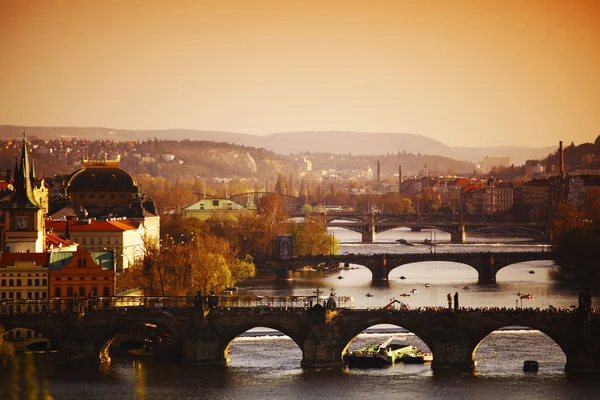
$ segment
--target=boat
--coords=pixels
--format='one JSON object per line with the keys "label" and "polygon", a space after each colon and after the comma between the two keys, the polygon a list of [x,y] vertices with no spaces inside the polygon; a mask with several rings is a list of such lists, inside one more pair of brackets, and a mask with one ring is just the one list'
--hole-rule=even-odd
{"label": "boat", "polygon": [[338,276],[337,280],[338,279],[341,279],[339,280],[344,279],[343,276]]}
{"label": "boat", "polygon": [[407,242],[407,240],[405,239],[398,239],[395,241],[401,244],[406,244]]}
{"label": "boat", "polygon": [[529,274],[533,274],[536,272],[533,270],[529,270],[528,272]]}
{"label": "boat", "polygon": [[371,293],[368,293],[367,292],[366,297],[372,297],[375,296]]}
{"label": "boat", "polygon": [[400,360],[406,364],[422,364],[427,362],[431,362],[433,359],[433,354],[431,353],[424,353],[420,351],[418,351],[414,353],[408,353],[403,355]]}
{"label": "boat", "polygon": [[411,293],[403,293],[401,294],[400,295],[400,296],[407,297],[407,296],[411,296]]}
{"label": "boat", "polygon": [[534,360],[525,360],[523,366],[523,371],[526,372],[537,372],[539,369],[539,365],[538,361]]}
{"label": "boat", "polygon": [[523,299],[534,299],[535,297],[534,295],[530,294],[524,294],[520,295],[520,298]]}
{"label": "boat", "polygon": [[465,286],[464,285],[463,290],[470,290],[470,286],[466,285],[468,286]]}
{"label": "boat", "polygon": [[414,293],[412,294],[417,293],[420,291],[417,289],[413,288],[412,290],[411,288],[411,293]]}
{"label": "boat", "polygon": [[425,288],[430,288],[431,286],[431,284],[430,283],[426,283],[425,286]]}
{"label": "boat", "polygon": [[380,345],[376,344],[371,346],[359,349],[355,351],[349,352],[344,356],[344,362],[348,364],[351,367],[360,367],[365,368],[382,367],[395,364],[394,363],[399,361],[408,354],[416,353],[418,351],[416,347],[410,345],[391,343],[395,337],[392,336]]}
{"label": "boat", "polygon": [[407,278],[404,276],[400,276],[400,278],[398,279],[404,280]]}

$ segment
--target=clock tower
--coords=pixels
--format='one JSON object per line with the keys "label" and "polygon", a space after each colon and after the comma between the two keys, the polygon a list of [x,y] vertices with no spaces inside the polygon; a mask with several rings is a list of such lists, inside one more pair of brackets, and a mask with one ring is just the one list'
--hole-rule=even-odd
{"label": "clock tower", "polygon": [[10,203],[3,209],[5,217],[5,225],[3,242],[4,246],[3,250],[7,252],[44,252],[46,235],[45,224],[45,211],[38,201],[35,197],[33,191],[33,171],[30,166],[28,154],[28,147],[25,133],[23,133],[23,143],[20,163],[17,163],[15,170],[14,187],[15,193]]}

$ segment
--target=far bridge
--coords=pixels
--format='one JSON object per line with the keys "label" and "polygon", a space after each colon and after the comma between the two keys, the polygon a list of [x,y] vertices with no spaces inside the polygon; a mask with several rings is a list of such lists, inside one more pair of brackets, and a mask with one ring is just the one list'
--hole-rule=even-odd
{"label": "far bridge", "polygon": [[338,367],[344,364],[343,357],[353,339],[367,328],[381,324],[392,324],[407,329],[421,339],[433,353],[432,369],[472,369],[476,365],[475,352],[480,343],[492,332],[508,326],[524,326],[541,331],[553,340],[562,350],[566,357],[565,370],[575,372],[600,372],[600,314],[580,301],[580,308],[576,311],[549,309],[452,309],[440,307],[417,310],[383,308],[368,310],[341,308],[334,301],[308,306],[273,306],[218,304],[208,310],[192,298],[142,298],[145,302],[128,306],[126,298],[99,298],[87,307],[81,307],[83,299],[70,303],[67,311],[46,308],[55,304],[52,300],[46,305],[45,314],[0,314],[0,325],[6,329],[25,328],[36,332],[49,339],[52,347],[58,350],[58,358],[68,364],[92,364],[110,361],[110,345],[118,334],[128,332],[132,326],[152,326],[156,330],[151,342],[155,356],[169,356],[178,362],[197,365],[226,365],[229,361],[229,347],[235,338],[252,328],[265,327],[277,330],[290,337],[302,352],[301,365],[305,367]]}
{"label": "far bridge", "polygon": [[[376,234],[398,228],[408,228],[412,230],[435,229],[446,232],[450,234],[452,243],[464,243],[467,237],[467,233],[485,229],[517,229],[528,233],[535,239],[541,241],[547,239],[548,224],[544,223],[498,222],[491,221],[479,222],[462,221],[454,220],[452,216],[439,215],[376,213],[342,212],[325,212],[314,214],[325,219],[327,227],[334,227],[347,229],[361,234],[361,242],[366,243],[376,242]],[[292,214],[297,217],[302,214]]]}
{"label": "far bridge", "polygon": [[370,270],[374,281],[387,281],[392,270],[403,265],[422,262],[433,261],[453,262],[467,265],[475,269],[478,273],[479,283],[496,283],[496,275],[499,270],[507,266],[524,262],[542,260],[554,261],[557,257],[556,252],[463,252],[461,253],[433,253],[399,254],[386,253],[382,254],[351,254],[333,255],[299,256],[288,259],[268,258],[255,258],[255,264],[258,269],[274,271],[279,279],[291,279],[293,272],[307,266],[353,264],[362,265]]}

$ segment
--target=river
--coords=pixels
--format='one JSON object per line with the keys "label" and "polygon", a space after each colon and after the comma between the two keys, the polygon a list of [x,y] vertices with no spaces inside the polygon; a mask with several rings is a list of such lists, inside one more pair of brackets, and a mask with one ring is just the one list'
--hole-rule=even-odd
{"label": "river", "polygon": [[[313,370],[300,368],[301,351],[290,338],[265,328],[256,328],[247,336],[240,337],[231,344],[231,364],[226,367],[198,367],[177,365],[153,359],[114,355],[111,364],[99,366],[58,368],[54,361],[55,354],[36,354],[33,365],[39,389],[46,383],[48,393],[55,399],[92,399],[105,400],[128,399],[320,399],[376,399],[399,398],[442,400],[453,399],[595,399],[600,385],[595,377],[569,375],[564,372],[565,356],[556,343],[539,331],[508,327],[488,335],[476,350],[477,367],[472,372],[432,371],[429,365],[397,365],[380,369],[352,369],[344,368]],[[297,272],[292,281],[283,282],[261,277],[241,283],[238,291],[242,294],[283,295],[311,295],[318,288],[328,293],[331,287],[340,295],[352,296],[356,307],[381,307],[394,297],[412,307],[427,306],[445,306],[447,293],[459,293],[461,306],[546,307],[551,304],[556,307],[569,307],[577,303],[577,294],[584,288],[555,283],[550,277],[556,268],[551,262],[537,261],[510,266],[500,271],[495,285],[478,285],[476,271],[466,265],[449,263],[420,263],[403,266],[392,271],[388,285],[372,284],[370,272],[364,267],[337,272],[325,277],[323,272]],[[342,240],[341,252],[363,253],[437,251],[541,251],[541,246],[517,239],[501,240],[470,237],[471,243],[457,245],[448,243],[443,233],[435,233],[435,248],[422,244],[424,239],[434,235],[428,232],[412,232],[400,229],[379,234],[377,244],[360,244],[355,234],[334,228],[336,237]],[[351,349],[382,342],[393,332],[396,340],[428,350],[419,338],[399,327],[386,325],[373,327],[352,341]],[[3,373],[0,377],[0,400],[11,399],[11,373]],[[524,359],[537,359],[541,365],[538,373],[523,373],[522,364]],[[517,292],[534,294],[535,299],[520,301]],[[395,242],[400,237],[418,245],[402,245]],[[410,296],[399,296],[412,289],[419,289]],[[595,298],[593,307],[600,306]]]}

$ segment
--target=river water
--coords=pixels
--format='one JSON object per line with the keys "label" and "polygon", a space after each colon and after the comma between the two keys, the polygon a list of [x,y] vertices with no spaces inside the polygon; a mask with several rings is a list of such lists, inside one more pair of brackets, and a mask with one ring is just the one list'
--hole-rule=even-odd
{"label": "river water", "polygon": [[[148,358],[113,355],[112,363],[100,366],[57,368],[53,354],[35,354],[33,363],[39,391],[45,383],[48,393],[55,399],[162,399],[367,399],[407,398],[414,399],[596,399],[600,388],[597,377],[567,375],[564,371],[566,360],[563,352],[550,338],[538,331],[512,327],[494,332],[482,341],[475,354],[478,364],[474,371],[432,371],[429,365],[399,365],[378,369],[353,369],[343,368],[314,370],[300,368],[301,351],[293,341],[275,331],[257,327],[249,335],[237,338],[231,345],[231,364],[226,367],[203,367],[183,366]],[[239,289],[240,294],[285,295],[311,295],[318,287],[328,294],[331,287],[340,295],[354,297],[354,307],[381,307],[394,298],[413,306],[445,306],[447,293],[459,293],[461,306],[548,307],[568,307],[577,303],[577,295],[583,288],[557,284],[550,278],[555,268],[551,262],[538,261],[509,266],[499,272],[496,285],[478,285],[476,272],[468,266],[450,263],[420,263],[403,266],[391,272],[388,285],[374,285],[369,270],[359,266],[325,276],[323,272],[298,272],[292,281],[283,282],[261,277],[242,283]],[[509,241],[471,237],[472,242],[462,245],[449,244],[443,233],[435,233],[436,248],[421,244],[433,233],[396,230],[377,235],[380,243],[367,245],[358,243],[360,239],[350,232],[334,229],[336,237],[342,240],[341,251],[355,253],[454,251],[541,251],[543,246],[514,239]],[[399,327],[380,324],[353,340],[350,349],[383,342],[393,332],[395,340],[429,350],[419,338]],[[12,399],[11,378],[16,375],[5,369],[0,376],[0,400]],[[541,366],[538,373],[523,373],[522,366],[524,359],[537,359]],[[521,301],[516,292],[534,294],[535,299]],[[395,243],[399,237],[418,244],[414,246]],[[414,288],[419,290],[410,296],[399,296]],[[21,381],[22,395],[24,399],[25,382]],[[594,298],[594,307],[600,306]]]}

